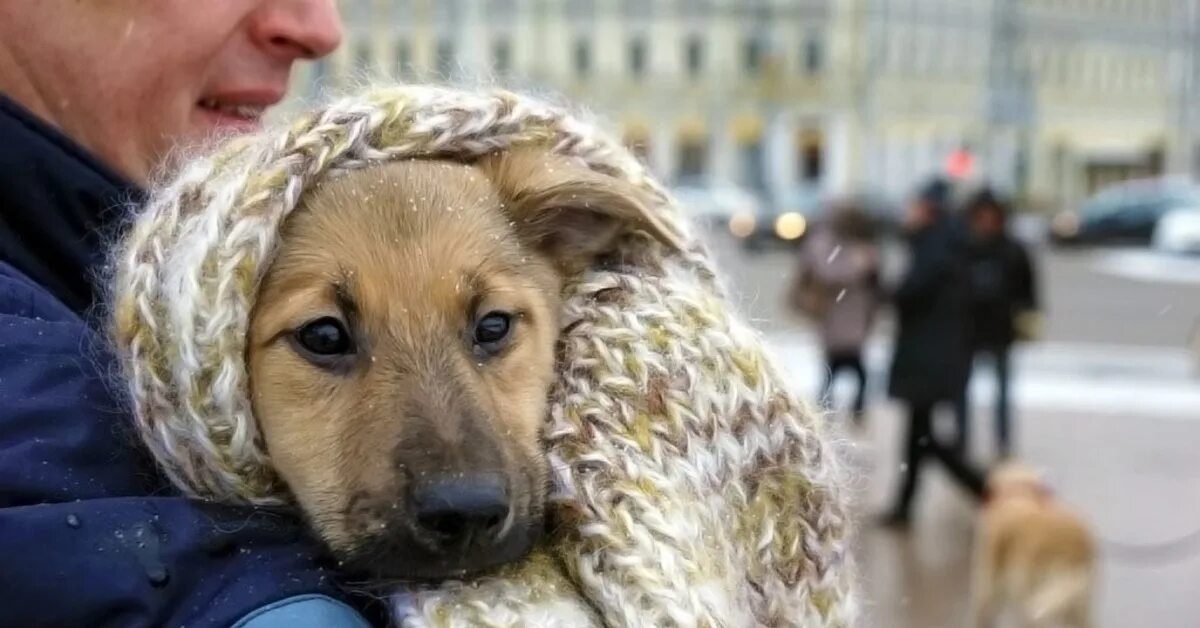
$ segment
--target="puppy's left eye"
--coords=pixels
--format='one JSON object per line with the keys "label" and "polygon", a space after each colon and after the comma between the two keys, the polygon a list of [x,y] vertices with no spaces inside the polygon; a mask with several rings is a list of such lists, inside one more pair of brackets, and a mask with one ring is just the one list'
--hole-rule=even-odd
{"label": "puppy's left eye", "polygon": [[499,349],[501,345],[507,338],[511,329],[511,316],[503,312],[492,311],[481,318],[475,323],[474,338],[475,344],[487,351],[494,351]]}
{"label": "puppy's left eye", "polygon": [[342,355],[353,353],[353,343],[350,335],[341,321],[332,317],[323,317],[305,325],[296,332],[296,338],[300,345],[307,352],[315,356],[325,357]]}

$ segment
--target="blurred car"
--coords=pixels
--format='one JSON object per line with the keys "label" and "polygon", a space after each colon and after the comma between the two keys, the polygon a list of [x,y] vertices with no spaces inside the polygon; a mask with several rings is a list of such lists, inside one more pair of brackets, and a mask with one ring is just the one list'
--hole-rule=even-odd
{"label": "blurred car", "polygon": [[756,251],[774,247],[793,247],[801,243],[813,223],[819,219],[822,206],[820,194],[808,189],[797,188],[779,195],[776,201],[759,213],[749,234],[742,239],[748,249]]}
{"label": "blurred car", "polygon": [[1108,243],[1149,244],[1154,236],[1155,229],[1162,216],[1177,210],[1200,210],[1200,189],[1189,182],[1174,179],[1125,182],[1105,189],[1084,203],[1077,212],[1062,212],[1052,218],[1051,235],[1054,242],[1060,244]]}
{"label": "blurred car", "polygon": [[1200,206],[1192,206],[1172,210],[1163,216],[1159,221],[1154,231],[1152,242],[1155,249],[1170,253],[1183,254],[1200,254]]}
{"label": "blurred car", "polygon": [[711,229],[726,229],[736,238],[744,238],[753,233],[762,205],[758,197],[746,190],[737,186],[726,184],[701,183],[679,186],[671,190],[683,210],[698,223]]}

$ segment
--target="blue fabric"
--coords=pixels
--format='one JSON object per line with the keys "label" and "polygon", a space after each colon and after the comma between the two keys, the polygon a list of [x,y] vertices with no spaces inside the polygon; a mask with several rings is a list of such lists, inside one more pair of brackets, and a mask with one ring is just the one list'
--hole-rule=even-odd
{"label": "blue fabric", "polygon": [[0,626],[229,626],[255,609],[284,598],[307,593],[341,594],[318,546],[290,514],[258,509],[221,507],[186,499],[167,488],[128,430],[129,420],[104,384],[101,374],[111,368],[91,330],[75,315],[0,262]]}
{"label": "blue fabric", "polygon": [[[16,164],[0,168],[0,626],[86,626],[91,627],[230,626],[259,609],[296,596],[312,594],[349,599],[339,587],[324,552],[292,513],[206,504],[180,496],[164,480],[131,431],[131,418],[106,382],[115,365],[84,314],[94,303],[86,280],[92,261],[100,257],[79,234],[102,227],[100,199],[111,198],[110,178],[88,170],[90,163],[63,147],[61,136],[40,136],[29,119],[13,120],[10,103],[0,109],[0,164]],[[21,212],[56,213],[76,218],[63,223],[29,217]],[[30,198],[59,204],[29,205]]]}
{"label": "blue fabric", "polygon": [[0,259],[17,269],[75,311],[85,311],[95,299],[94,269],[103,258],[102,235],[112,231],[123,215],[122,203],[141,197],[141,191],[121,178],[62,134],[0,94]]}
{"label": "blue fabric", "polygon": [[237,623],[234,628],[365,628],[369,625],[351,608],[343,603],[321,595],[304,595],[286,599],[255,611]]}

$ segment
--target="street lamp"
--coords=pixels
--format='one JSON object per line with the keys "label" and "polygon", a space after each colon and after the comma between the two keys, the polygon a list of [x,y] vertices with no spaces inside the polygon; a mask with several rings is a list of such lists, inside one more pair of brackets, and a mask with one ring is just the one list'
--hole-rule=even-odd
{"label": "street lamp", "polygon": [[1020,195],[1025,192],[1031,127],[1034,115],[1035,98],[1032,72],[1020,54],[1024,36],[1024,21],[1016,0],[994,0],[991,27],[991,53],[987,78],[987,104],[985,113],[987,126],[987,143],[992,163],[988,170],[995,176],[999,144],[998,137],[1001,131],[1010,131],[1014,142],[1012,159],[1008,169],[1015,194]]}

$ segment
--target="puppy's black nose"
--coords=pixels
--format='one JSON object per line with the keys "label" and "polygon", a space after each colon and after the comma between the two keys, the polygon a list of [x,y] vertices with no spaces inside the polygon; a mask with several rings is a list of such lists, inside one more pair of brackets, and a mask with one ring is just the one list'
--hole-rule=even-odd
{"label": "puppy's black nose", "polygon": [[487,544],[496,540],[509,514],[510,507],[506,488],[501,476],[489,473],[480,473],[433,479],[417,484],[412,492],[415,518],[418,528],[444,546],[454,546],[464,544]]}

